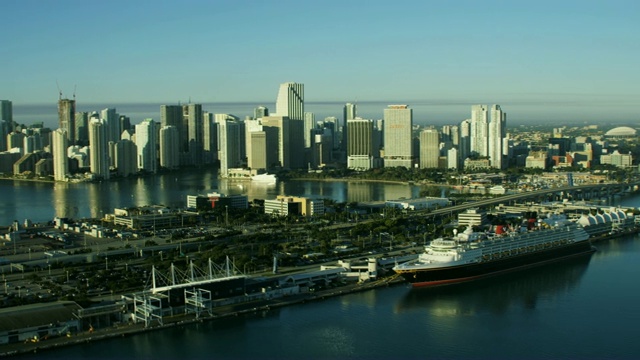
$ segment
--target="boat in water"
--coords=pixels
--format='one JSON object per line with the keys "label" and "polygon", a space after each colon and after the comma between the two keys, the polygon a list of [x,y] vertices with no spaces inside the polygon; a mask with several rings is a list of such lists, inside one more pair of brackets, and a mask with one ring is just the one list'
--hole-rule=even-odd
{"label": "boat in water", "polygon": [[551,215],[542,219],[527,219],[521,228],[509,230],[499,226],[495,232],[483,232],[473,231],[470,225],[463,233],[454,232],[452,237],[434,239],[429,245],[425,246],[425,250],[417,259],[397,265],[392,269],[415,287],[435,286],[466,282],[579,256],[592,254],[595,250],[589,240],[590,236],[580,224],[569,220],[563,215]]}
{"label": "boat in water", "polygon": [[265,183],[275,183],[277,179],[276,175],[274,174],[270,174],[264,173],[266,174],[260,174],[251,176],[251,180],[253,181]]}

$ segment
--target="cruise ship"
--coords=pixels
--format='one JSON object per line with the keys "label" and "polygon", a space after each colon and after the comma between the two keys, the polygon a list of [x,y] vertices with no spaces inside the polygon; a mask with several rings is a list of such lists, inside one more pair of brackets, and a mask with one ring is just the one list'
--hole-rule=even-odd
{"label": "cruise ship", "polygon": [[470,226],[462,233],[454,233],[453,237],[436,239],[426,246],[425,251],[417,259],[397,265],[392,269],[415,287],[437,286],[471,281],[582,255],[591,255],[595,250],[589,240],[589,235],[581,225],[569,220],[563,215],[551,215],[541,219],[527,219],[519,229],[506,229],[499,227],[493,232],[474,232]]}

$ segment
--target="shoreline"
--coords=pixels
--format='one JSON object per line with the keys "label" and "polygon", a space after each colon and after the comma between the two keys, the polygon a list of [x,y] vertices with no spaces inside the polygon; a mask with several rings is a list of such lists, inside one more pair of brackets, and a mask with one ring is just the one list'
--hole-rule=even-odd
{"label": "shoreline", "polygon": [[96,330],[92,333],[86,331],[69,337],[61,337],[45,340],[35,343],[17,343],[0,345],[0,357],[2,358],[57,349],[63,347],[67,347],[85,343],[135,335],[148,332],[161,330],[173,327],[187,325],[257,313],[288,306],[302,304],[309,302],[321,301],[335,297],[392,286],[398,286],[406,283],[401,277],[393,276],[362,284],[351,284],[331,289],[268,300],[259,300],[247,303],[232,305],[227,305],[212,309],[212,315],[206,315],[196,318],[194,314],[182,314],[170,316],[163,320],[163,324],[159,324],[145,328],[143,323],[124,325]]}
{"label": "shoreline", "polygon": [[[408,284],[401,276],[392,275],[381,279],[361,284],[353,283],[343,286],[311,293],[300,294],[273,299],[261,300],[244,303],[221,306],[217,308],[212,308],[211,315],[207,314],[197,318],[195,314],[178,314],[163,318],[163,323],[147,327],[142,323],[120,325],[96,330],[92,333],[87,331],[76,334],[71,337],[58,337],[34,343],[17,343],[0,345],[0,358],[22,355],[85,343],[128,336],[180,326],[244,315],[248,315],[294,305],[323,300],[335,297],[392,286],[399,286],[403,284]],[[602,234],[595,237],[589,241],[596,243],[613,239],[628,235],[638,234],[640,230],[636,228],[630,230],[613,233]]]}

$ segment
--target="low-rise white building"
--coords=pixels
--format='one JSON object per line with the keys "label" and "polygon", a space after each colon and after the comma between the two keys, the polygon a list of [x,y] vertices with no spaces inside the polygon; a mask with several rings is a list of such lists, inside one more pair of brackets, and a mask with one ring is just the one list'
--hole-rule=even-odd
{"label": "low-rise white building", "polygon": [[450,205],[450,201],[446,198],[430,197],[423,197],[425,198],[406,199],[388,200],[385,202],[385,206],[401,209],[411,210],[415,210],[434,209],[439,208]]}

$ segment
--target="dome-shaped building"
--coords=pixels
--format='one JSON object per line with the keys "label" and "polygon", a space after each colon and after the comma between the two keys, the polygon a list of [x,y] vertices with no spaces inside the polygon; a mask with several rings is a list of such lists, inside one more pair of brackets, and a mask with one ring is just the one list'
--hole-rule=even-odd
{"label": "dome-shaped building", "polygon": [[610,130],[605,133],[604,136],[608,138],[621,139],[628,138],[632,138],[637,136],[637,131],[634,129],[630,127],[623,126],[621,127],[617,127]]}

